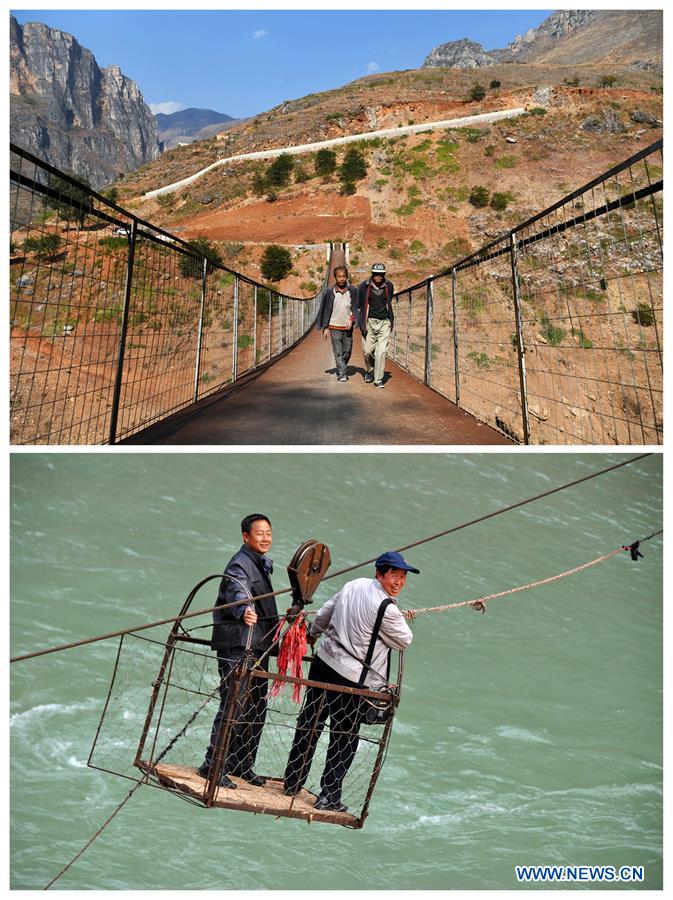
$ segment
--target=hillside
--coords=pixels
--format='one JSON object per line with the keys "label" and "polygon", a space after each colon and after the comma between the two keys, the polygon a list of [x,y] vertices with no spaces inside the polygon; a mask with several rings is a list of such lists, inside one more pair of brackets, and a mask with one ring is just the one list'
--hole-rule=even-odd
{"label": "hillside", "polygon": [[[476,72],[457,69],[424,69],[367,77],[339,89],[289,101],[249,121],[233,125],[225,139],[200,142],[168,152],[161,159],[124,178],[118,185],[121,203],[188,239],[200,234],[220,243],[228,263],[259,279],[258,259],[266,242],[302,245],[337,239],[350,241],[353,277],[363,277],[372,259],[385,261],[398,287],[403,287],[449,264],[661,136],[662,78],[654,72],[625,65],[522,65],[509,63]],[[177,194],[142,202],[140,195],[199,170],[219,158],[250,151],[285,146],[400,125],[427,122],[527,105],[531,112],[525,117],[475,129],[452,130],[356,144],[366,157],[367,175],[355,183],[355,194],[343,194],[338,172],[326,177],[315,174],[315,153],[295,157],[289,184],[268,191],[258,186],[268,162],[228,163]],[[468,199],[475,185],[499,195],[496,208],[475,209]],[[293,283],[279,285],[288,292],[318,277],[299,271]],[[479,102],[466,99],[477,79],[487,89]],[[338,152],[338,163],[344,159],[345,148]]]}
{"label": "hillside", "polygon": [[212,110],[191,107],[169,114],[159,113],[155,115],[160,140],[164,145],[164,149],[170,149],[180,142],[189,143],[196,139],[203,139],[211,137],[219,131],[229,127],[236,121],[232,116]]}

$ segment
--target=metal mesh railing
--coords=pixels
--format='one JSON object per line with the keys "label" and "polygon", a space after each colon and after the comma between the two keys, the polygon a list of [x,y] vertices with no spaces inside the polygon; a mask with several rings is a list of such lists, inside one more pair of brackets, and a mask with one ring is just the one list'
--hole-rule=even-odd
{"label": "metal mesh railing", "polygon": [[315,318],[318,300],[287,297],[221,265],[210,263],[180,240],[142,220],[14,145],[10,145],[10,388],[11,442],[17,444],[74,444],[115,443],[228,384],[287,349],[308,331]]}
{"label": "metal mesh railing", "polygon": [[662,141],[658,141],[445,271],[396,295],[393,357],[400,366],[475,416],[519,442],[541,444],[659,444],[663,442],[663,196]]}

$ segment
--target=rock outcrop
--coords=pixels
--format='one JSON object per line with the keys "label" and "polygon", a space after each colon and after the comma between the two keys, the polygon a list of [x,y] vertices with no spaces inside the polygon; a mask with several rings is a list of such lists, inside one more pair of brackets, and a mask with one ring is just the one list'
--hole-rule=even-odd
{"label": "rock outcrop", "polygon": [[517,36],[506,48],[487,51],[477,42],[466,39],[445,43],[435,48],[425,59],[423,67],[439,66],[461,68],[476,68],[508,63],[544,63],[577,64],[604,61],[628,62],[635,67],[660,71],[663,39],[663,19],[661,10],[610,10],[586,9],[556,11],[535,28]]}
{"label": "rock outcrop", "polygon": [[82,47],[73,36],[38,23],[28,23],[22,27],[12,16],[10,22],[10,140],[55,167],[85,178],[94,187],[100,187],[158,157],[160,153],[156,121],[135,83],[129,79],[114,65],[101,69],[90,51]]}

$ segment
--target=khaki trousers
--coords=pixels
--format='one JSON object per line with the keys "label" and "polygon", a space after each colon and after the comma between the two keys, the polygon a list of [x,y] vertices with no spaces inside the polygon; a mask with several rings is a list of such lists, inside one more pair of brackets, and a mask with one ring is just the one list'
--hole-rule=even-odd
{"label": "khaki trousers", "polygon": [[370,374],[373,370],[375,384],[381,382],[384,376],[387,350],[391,329],[390,319],[374,319],[368,318],[367,323],[367,335],[361,339],[366,372]]}

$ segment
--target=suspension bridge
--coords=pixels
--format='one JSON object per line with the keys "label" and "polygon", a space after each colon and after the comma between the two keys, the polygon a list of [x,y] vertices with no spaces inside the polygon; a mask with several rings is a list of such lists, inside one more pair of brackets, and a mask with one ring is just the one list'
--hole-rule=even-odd
{"label": "suspension bridge", "polygon": [[[199,255],[189,244],[116,205],[14,145],[10,148],[11,250],[11,312],[10,367],[11,441],[15,444],[91,444],[96,443],[273,445],[490,444],[654,445],[663,443],[663,144],[660,139],[461,260],[449,260],[441,272],[400,290],[394,296],[395,325],[389,348],[384,391],[376,391],[362,379],[364,368],[357,335],[347,383],[336,381],[330,345],[313,328],[320,297],[292,297]],[[327,287],[330,271],[349,252],[346,244],[323,246]]]}

